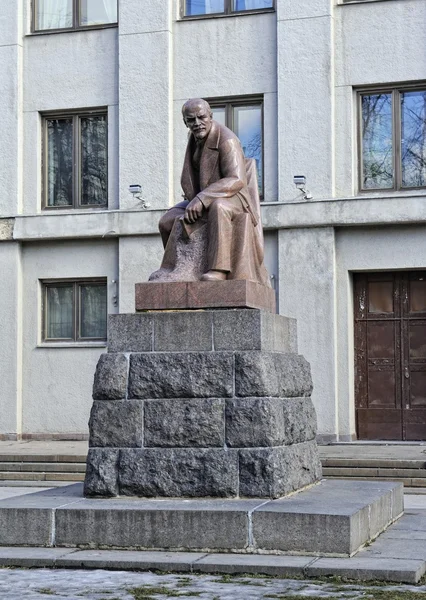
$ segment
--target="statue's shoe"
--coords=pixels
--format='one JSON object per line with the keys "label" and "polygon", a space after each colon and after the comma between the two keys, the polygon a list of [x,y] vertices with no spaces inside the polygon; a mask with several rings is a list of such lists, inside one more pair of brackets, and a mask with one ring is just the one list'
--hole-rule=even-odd
{"label": "statue's shoe", "polygon": [[219,281],[226,280],[227,275],[226,272],[213,270],[211,270],[201,276],[201,281]]}

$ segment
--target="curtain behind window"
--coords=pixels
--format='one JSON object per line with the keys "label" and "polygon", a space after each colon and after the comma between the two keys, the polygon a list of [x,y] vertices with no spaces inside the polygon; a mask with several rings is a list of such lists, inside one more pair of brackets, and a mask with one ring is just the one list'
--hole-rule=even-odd
{"label": "curtain behind window", "polygon": [[37,0],[36,5],[36,30],[55,29],[73,27],[73,21],[72,0]]}

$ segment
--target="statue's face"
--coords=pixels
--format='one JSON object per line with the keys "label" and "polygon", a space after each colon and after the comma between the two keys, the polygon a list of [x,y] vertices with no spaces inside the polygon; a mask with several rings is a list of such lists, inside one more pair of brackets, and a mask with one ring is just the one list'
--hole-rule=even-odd
{"label": "statue's face", "polygon": [[200,105],[196,105],[185,108],[184,122],[193,134],[196,140],[202,140],[207,137],[212,125],[212,117],[211,113],[206,106]]}

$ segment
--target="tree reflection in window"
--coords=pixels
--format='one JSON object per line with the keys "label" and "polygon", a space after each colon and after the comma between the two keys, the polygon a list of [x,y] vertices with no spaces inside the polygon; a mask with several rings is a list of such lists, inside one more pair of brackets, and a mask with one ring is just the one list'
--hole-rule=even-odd
{"label": "tree reflection in window", "polygon": [[108,157],[107,148],[108,138],[106,114],[98,114],[80,115],[76,114],[62,117],[49,117],[45,119],[46,129],[45,174],[45,206],[51,208],[89,206],[107,206],[108,190],[108,176],[107,169]]}
{"label": "tree reflection in window", "polygon": [[213,114],[213,118],[217,121],[233,130],[241,141],[242,147],[246,158],[254,158],[256,164],[258,181],[259,193],[262,198],[263,194],[263,138],[262,115],[262,101],[241,101],[237,99],[217,103],[213,100],[208,100],[211,106]]}

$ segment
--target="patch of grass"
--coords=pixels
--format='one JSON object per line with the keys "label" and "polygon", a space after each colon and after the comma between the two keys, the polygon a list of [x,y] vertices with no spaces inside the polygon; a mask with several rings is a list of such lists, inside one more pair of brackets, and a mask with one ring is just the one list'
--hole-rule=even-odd
{"label": "patch of grass", "polygon": [[154,596],[162,595],[168,597],[189,597],[197,597],[201,595],[201,592],[189,591],[181,592],[168,588],[164,586],[157,587],[149,586],[142,586],[144,587],[133,588],[126,590],[134,596],[135,600],[155,600]]}
{"label": "patch of grass", "polygon": [[41,588],[36,590],[38,593],[48,595],[56,595],[56,592],[50,588]]}

